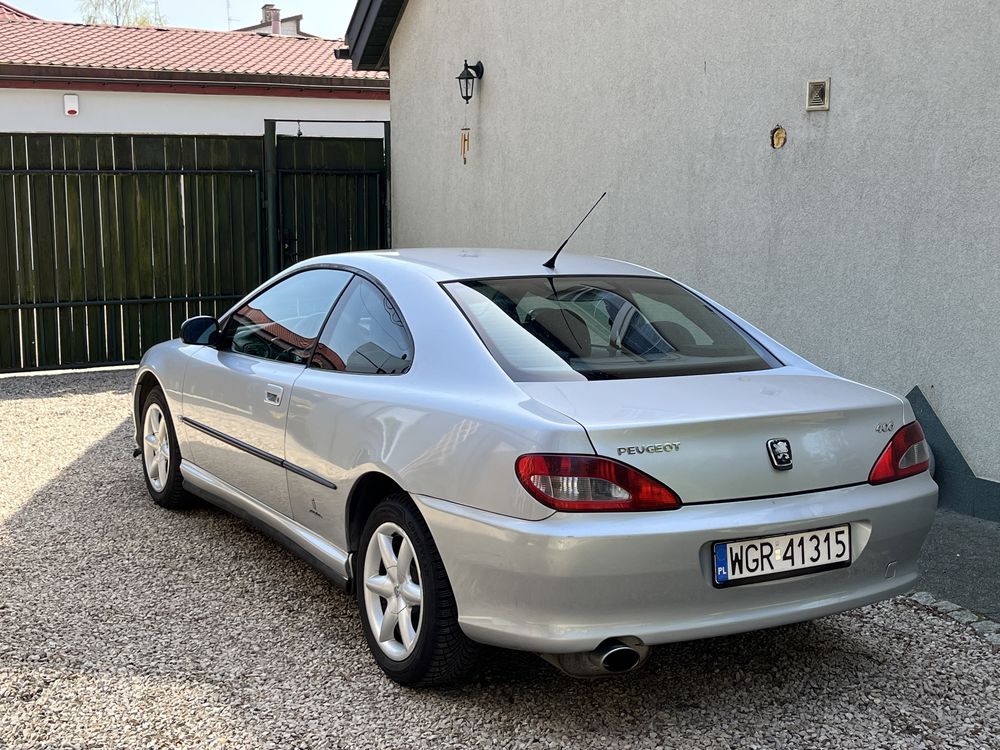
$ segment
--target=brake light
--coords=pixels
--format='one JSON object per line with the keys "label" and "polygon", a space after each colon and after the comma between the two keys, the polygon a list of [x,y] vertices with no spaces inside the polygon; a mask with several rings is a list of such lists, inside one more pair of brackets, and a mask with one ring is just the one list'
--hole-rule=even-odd
{"label": "brake light", "polygon": [[899,429],[893,436],[872,468],[868,480],[870,484],[879,484],[893,481],[918,474],[928,469],[930,454],[922,429],[918,421],[913,421]]}
{"label": "brake light", "polygon": [[638,511],[671,510],[681,507],[680,498],[666,486],[645,474],[614,460],[598,456],[555,454],[529,454],[518,458],[515,465],[517,477],[528,492],[546,506],[563,511]]}

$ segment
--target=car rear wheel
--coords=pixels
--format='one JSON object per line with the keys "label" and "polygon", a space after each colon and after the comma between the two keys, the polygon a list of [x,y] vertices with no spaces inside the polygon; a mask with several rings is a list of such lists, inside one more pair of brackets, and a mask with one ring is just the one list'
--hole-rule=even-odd
{"label": "car rear wheel", "polygon": [[150,496],[156,504],[168,509],[177,510],[190,507],[192,498],[183,488],[180,470],[180,452],[166,400],[161,388],[154,388],[147,396],[143,405],[140,438],[145,482]]}
{"label": "car rear wheel", "polygon": [[466,637],[459,626],[455,600],[441,559],[426,524],[406,494],[396,493],[386,498],[371,514],[363,530],[355,572],[356,589],[362,625],[371,651],[377,663],[391,679],[406,686],[430,686],[456,682],[472,668],[478,654],[478,646]]}

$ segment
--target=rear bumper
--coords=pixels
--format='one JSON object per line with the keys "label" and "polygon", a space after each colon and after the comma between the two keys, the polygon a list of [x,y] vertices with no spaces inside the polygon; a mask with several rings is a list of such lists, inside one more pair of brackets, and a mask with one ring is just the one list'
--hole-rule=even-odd
{"label": "rear bumper", "polygon": [[[414,497],[435,538],[455,593],[463,630],[473,640],[508,648],[553,653],[587,652],[609,637],[636,636],[649,645],[735,633],[815,618],[876,602],[911,588],[917,578],[917,560],[937,506],[937,485],[925,474],[877,487],[866,485],[780,498],[686,506],[676,511],[646,513],[556,514],[538,522],[515,519],[432,498]],[[712,542],[806,530],[845,523],[852,525],[852,566],[798,577],[719,589],[712,586]]]}

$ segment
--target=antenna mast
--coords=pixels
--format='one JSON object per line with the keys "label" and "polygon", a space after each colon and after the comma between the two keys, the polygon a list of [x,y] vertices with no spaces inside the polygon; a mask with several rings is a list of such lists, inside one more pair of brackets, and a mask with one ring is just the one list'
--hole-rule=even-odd
{"label": "antenna mast", "polygon": [[598,199],[592,207],[570,234],[563,242],[555,252],[551,258],[543,264],[543,266],[554,270],[556,260],[558,256],[569,241],[592,213],[607,194],[606,190]]}

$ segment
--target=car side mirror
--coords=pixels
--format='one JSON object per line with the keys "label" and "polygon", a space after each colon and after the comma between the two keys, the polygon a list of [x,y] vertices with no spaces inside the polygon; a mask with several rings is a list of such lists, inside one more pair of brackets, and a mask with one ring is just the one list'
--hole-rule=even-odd
{"label": "car side mirror", "polygon": [[181,325],[180,336],[184,344],[215,345],[220,333],[218,320],[210,316],[197,316],[188,319]]}

